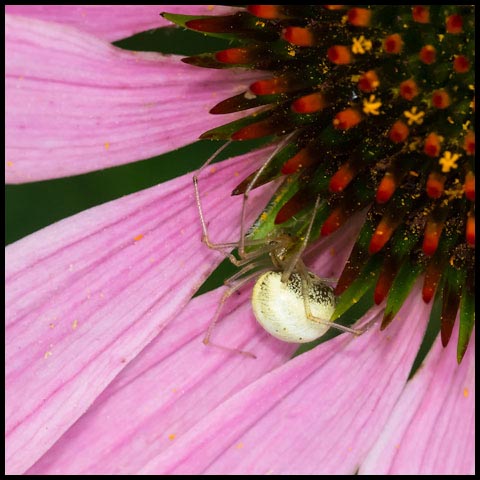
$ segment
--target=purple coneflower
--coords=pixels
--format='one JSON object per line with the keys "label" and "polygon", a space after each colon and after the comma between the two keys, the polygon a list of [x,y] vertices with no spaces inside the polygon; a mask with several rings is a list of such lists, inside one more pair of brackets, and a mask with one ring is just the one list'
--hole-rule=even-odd
{"label": "purple coneflower", "polygon": [[[9,6],[6,13],[6,180],[15,183],[72,175],[138,160],[173,149],[200,137],[241,140],[273,135],[290,139],[274,158],[249,200],[248,218],[263,235],[296,221],[322,195],[316,234],[327,238],[309,250],[305,262],[322,276],[339,277],[337,316],[351,310],[360,296],[375,305],[365,315],[381,323],[357,339],[346,333],[292,358],[297,346],[272,339],[254,322],[247,288],[231,298],[215,334],[232,346],[255,352],[256,360],[203,346],[201,340],[222,293],[217,290],[189,300],[222,257],[200,243],[201,233],[189,175],[92,209],[48,227],[6,248],[6,465],[8,474],[382,474],[472,474],[474,470],[474,406],[473,273],[474,235],[473,8],[462,6],[339,8],[335,6],[250,6],[246,9],[199,6]],[[270,144],[254,152],[213,165],[202,180],[202,199],[214,239],[238,239],[241,201],[228,195],[246,188],[244,180],[275,151]],[[221,52],[192,57],[182,63],[178,57],[122,51],[107,42],[167,23],[157,15],[164,10],[192,15],[165,15],[182,26],[210,34],[231,36],[238,44]],[[409,378],[430,318],[441,322],[441,331],[420,368]],[[289,177],[289,193],[258,217],[278,186],[277,179]]]}

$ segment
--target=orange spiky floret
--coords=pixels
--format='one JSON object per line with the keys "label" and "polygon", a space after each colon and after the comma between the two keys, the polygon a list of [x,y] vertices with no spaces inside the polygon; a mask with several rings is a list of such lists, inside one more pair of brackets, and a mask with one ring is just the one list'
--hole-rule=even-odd
{"label": "orange spiky floret", "polygon": [[359,27],[365,27],[369,26],[372,14],[370,9],[363,8],[351,8],[347,13],[347,18],[349,23],[354,26]]}
{"label": "orange spiky floret", "polygon": [[437,249],[440,237],[444,226],[444,222],[438,222],[432,219],[427,221],[424,234],[424,239],[422,247],[423,250],[426,255],[431,256],[434,254]]}
{"label": "orange spiky floret", "polygon": [[464,185],[464,189],[467,200],[468,198],[471,202],[475,200],[475,176],[473,172],[469,171],[465,176]]}
{"label": "orange spiky floret", "polygon": [[475,153],[475,134],[472,130],[468,131],[466,135],[465,135],[463,147],[467,154],[470,155],[474,155]]}
{"label": "orange spiky floret", "polygon": [[409,134],[409,129],[407,125],[401,120],[397,120],[392,126],[389,133],[389,137],[391,141],[395,143],[399,143],[404,142],[407,138]]}
{"label": "orange spiky floret", "polygon": [[391,257],[387,257],[384,262],[379,274],[379,276],[375,287],[374,294],[374,303],[377,305],[381,304],[385,298],[386,298],[398,271],[398,266],[396,261]]}
{"label": "orange spiky floret", "polygon": [[335,192],[340,192],[344,190],[354,177],[356,172],[355,171],[350,164],[346,163],[340,167],[336,173],[332,176],[329,183],[329,187],[330,191]]}
{"label": "orange spiky floret", "polygon": [[444,109],[450,106],[451,102],[451,100],[450,96],[446,90],[442,89],[437,89],[439,90],[435,90],[432,94],[432,102],[433,106],[439,109]]}
{"label": "orange spiky floret", "polygon": [[268,119],[247,126],[242,128],[231,135],[231,140],[247,140],[259,138],[275,133],[277,127]]}
{"label": "orange spiky floret", "polygon": [[380,83],[377,73],[373,70],[369,70],[361,75],[358,84],[358,88],[362,91],[368,93],[372,92],[377,89]]}
{"label": "orange spiky floret", "polygon": [[402,38],[400,34],[396,33],[386,37],[384,41],[384,49],[387,53],[394,54],[398,54],[402,51],[404,43]]}
{"label": "orange spiky floret", "polygon": [[284,223],[304,208],[308,203],[308,198],[303,191],[301,191],[296,193],[293,197],[284,204],[277,214],[275,218],[274,223],[278,225]]}
{"label": "orange spiky floret", "polygon": [[322,110],[327,104],[325,97],[322,93],[316,92],[301,97],[295,100],[292,104],[292,108],[295,112],[300,113],[313,113]]}
{"label": "orange spiky floret", "polygon": [[428,197],[435,199],[440,198],[444,191],[444,186],[447,179],[446,175],[443,175],[437,172],[431,172],[428,177],[426,186]]}
{"label": "orange spiky floret", "polygon": [[232,48],[217,52],[215,56],[218,61],[223,63],[230,64],[246,64],[250,63],[251,59],[251,53],[249,49],[245,48]]}
{"label": "orange spiky floret", "polygon": [[282,36],[285,40],[294,45],[304,47],[313,46],[315,42],[314,36],[311,30],[307,28],[301,27],[287,27],[283,32]]}
{"label": "orange spiky floret", "polygon": [[428,264],[425,273],[424,281],[422,289],[422,297],[425,303],[429,303],[432,299],[442,274],[443,267],[437,261],[433,261]]}
{"label": "orange spiky floret", "polygon": [[274,78],[262,80],[257,81],[250,85],[250,91],[256,95],[271,95],[288,92],[289,88],[289,83],[287,78],[281,77],[274,77]]}
{"label": "orange spiky floret", "polygon": [[436,50],[434,46],[430,45],[426,45],[421,48],[421,49],[419,53],[419,57],[423,64],[429,65],[433,64],[436,60]]}
{"label": "orange spiky floret", "polygon": [[368,250],[371,254],[379,252],[381,250],[391,237],[395,229],[396,225],[390,218],[382,218],[375,231],[371,239]]}
{"label": "orange spiky floret", "polygon": [[267,19],[278,19],[285,18],[280,9],[280,6],[276,5],[247,5],[247,9],[249,12],[257,17]]}
{"label": "orange spiky floret", "polygon": [[426,24],[430,22],[430,12],[428,7],[424,6],[414,6],[412,9],[412,16],[414,21],[418,23]]}
{"label": "orange spiky floret", "polygon": [[410,79],[403,81],[400,85],[400,95],[405,99],[410,101],[411,100],[416,97],[419,93],[419,89],[416,82],[412,79]]}
{"label": "orange spiky floret", "polygon": [[388,201],[394,193],[397,187],[398,183],[392,173],[387,172],[380,182],[376,195],[376,199],[377,203],[384,203]]}
{"label": "orange spiky floret", "polygon": [[424,147],[424,153],[431,157],[436,157],[440,155],[441,149],[441,144],[442,140],[440,136],[433,132],[426,137]]}
{"label": "orange spiky floret", "polygon": [[290,174],[294,173],[303,168],[311,165],[315,163],[315,158],[308,147],[301,150],[291,158],[284,163],[281,170],[282,174]]}
{"label": "orange spiky floret", "polygon": [[456,73],[465,73],[469,71],[470,69],[470,62],[468,58],[463,55],[458,55],[454,57],[453,67]]}
{"label": "orange spiky floret", "polygon": [[453,15],[448,16],[445,23],[446,27],[446,31],[451,34],[458,34],[462,32],[463,28],[463,20],[462,16],[457,14],[453,14]]}
{"label": "orange spiky floret", "polygon": [[336,114],[333,120],[333,124],[335,128],[342,130],[347,130],[354,127],[362,121],[362,117],[358,110],[352,108],[348,108]]}
{"label": "orange spiky floret", "polygon": [[327,50],[327,56],[330,61],[335,64],[339,65],[343,65],[348,64],[352,62],[352,56],[349,48],[345,46],[341,45],[334,45]]}
{"label": "orange spiky floret", "polygon": [[466,232],[466,239],[469,245],[474,246],[475,244],[475,217],[473,213],[467,217]]}
{"label": "orange spiky floret", "polygon": [[347,216],[341,207],[337,207],[336,209],[332,211],[328,218],[324,222],[321,229],[321,236],[327,236],[335,231],[344,223],[347,218]]}

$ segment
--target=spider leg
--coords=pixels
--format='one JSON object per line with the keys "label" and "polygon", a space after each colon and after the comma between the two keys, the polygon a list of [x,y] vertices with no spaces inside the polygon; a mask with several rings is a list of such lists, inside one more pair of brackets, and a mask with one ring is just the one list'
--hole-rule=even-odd
{"label": "spider leg", "polygon": [[246,207],[248,198],[251,191],[255,186],[257,181],[268,166],[277,153],[284,147],[287,142],[291,139],[292,135],[288,135],[277,147],[274,151],[263,164],[254,176],[247,186],[243,194],[242,206],[240,224],[240,238],[238,250],[239,250],[239,256],[242,257],[245,253],[245,246],[247,246],[245,236],[245,227]]}
{"label": "spider leg", "polygon": [[[243,236],[244,227],[241,228],[242,247],[239,250],[240,259],[237,259],[231,252],[232,249],[239,248],[239,242],[231,242],[215,243],[211,241],[208,231],[208,227],[203,210],[199,187],[199,178],[202,172],[231,142],[230,140],[217,150],[202,166],[193,176],[193,181],[195,200],[202,229],[202,242],[209,248],[221,252],[236,266],[241,266],[265,252],[270,251],[270,248],[257,250],[250,253],[244,252],[244,247],[262,245],[266,244],[264,239],[244,239]],[[242,217],[244,220],[245,214],[245,200],[242,206]],[[250,190],[254,186],[251,184]]]}
{"label": "spider leg", "polygon": [[320,196],[317,196],[316,200],[309,223],[307,230],[302,240],[301,246],[289,260],[287,267],[282,274],[281,282],[285,283],[289,281],[290,276],[301,260],[301,256],[308,244],[310,237],[313,224],[320,202]]}
{"label": "spider leg", "polygon": [[311,279],[305,266],[302,261],[298,266],[298,271],[301,281],[302,296],[306,315],[308,319],[314,322],[322,324],[330,328],[334,328],[341,331],[351,333],[357,336],[359,336],[366,332],[371,325],[370,323],[366,328],[352,328],[327,320],[315,316],[311,311],[309,300],[309,292],[312,287]]}
{"label": "spider leg", "polygon": [[[210,345],[224,350],[239,353],[253,358],[257,358],[253,353],[234,348],[232,348],[215,343],[210,340],[214,328],[219,318],[222,309],[226,301],[232,294],[261,273],[270,269],[267,268],[251,273],[240,280],[234,285],[227,289],[222,296],[214,316],[211,321],[208,327],[203,340],[204,345]],[[248,272],[256,266],[253,264],[248,265],[235,275]]]}

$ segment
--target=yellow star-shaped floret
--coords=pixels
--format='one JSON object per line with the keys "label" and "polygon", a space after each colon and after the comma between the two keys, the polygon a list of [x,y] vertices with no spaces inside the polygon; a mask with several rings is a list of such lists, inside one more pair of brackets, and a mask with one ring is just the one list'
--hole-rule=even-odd
{"label": "yellow star-shaped floret", "polygon": [[442,172],[445,173],[449,172],[451,169],[455,169],[458,167],[456,163],[461,156],[461,154],[453,153],[449,151],[445,151],[443,156],[440,158],[439,163],[442,167]]}
{"label": "yellow star-shaped floret", "polygon": [[365,114],[378,115],[380,114],[379,109],[382,105],[382,101],[375,99],[375,95],[371,94],[368,100],[366,99],[363,100],[363,111]]}
{"label": "yellow star-shaped floret", "polygon": [[364,54],[368,51],[370,51],[372,47],[372,43],[371,41],[367,39],[362,35],[363,36],[357,37],[359,38],[353,37],[353,42],[352,47],[351,49],[354,54]]}
{"label": "yellow star-shaped floret", "polygon": [[411,110],[409,111],[404,111],[404,114],[407,119],[407,124],[410,126],[414,124],[421,125],[423,122],[423,117],[425,116],[425,112],[421,111],[416,111],[418,110],[416,106],[413,106]]}

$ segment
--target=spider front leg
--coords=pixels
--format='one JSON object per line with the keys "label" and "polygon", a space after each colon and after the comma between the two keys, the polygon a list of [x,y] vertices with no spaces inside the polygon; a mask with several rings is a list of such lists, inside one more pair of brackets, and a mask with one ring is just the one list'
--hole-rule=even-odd
{"label": "spider front leg", "polygon": [[[193,176],[193,182],[195,199],[202,230],[202,242],[209,248],[221,252],[236,266],[242,266],[253,259],[271,250],[271,246],[265,246],[265,239],[245,239],[244,233],[245,231],[246,202],[248,198],[248,194],[253,187],[255,182],[262,170],[268,163],[278,149],[274,153],[264,164],[252,181],[248,186],[243,198],[242,205],[240,232],[240,240],[237,242],[230,242],[216,243],[211,241],[206,220],[203,210],[199,186],[199,179],[201,172],[232,142],[230,141],[217,150]],[[252,252],[245,252],[245,247],[250,247],[253,246],[264,246]],[[238,247],[238,252],[239,258],[237,259],[230,251]]]}

